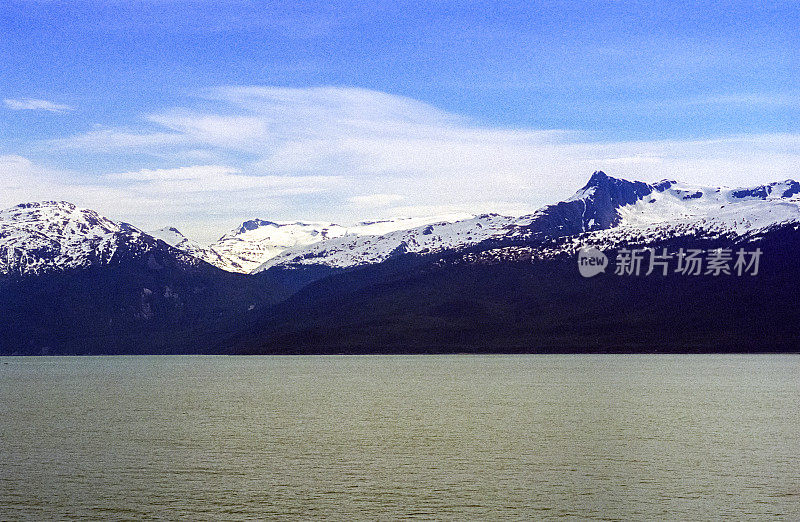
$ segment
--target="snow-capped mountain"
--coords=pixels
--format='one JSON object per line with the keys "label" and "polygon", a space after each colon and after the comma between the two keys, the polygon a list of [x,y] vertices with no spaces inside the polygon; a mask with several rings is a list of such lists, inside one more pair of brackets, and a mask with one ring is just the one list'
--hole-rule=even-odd
{"label": "snow-capped mountain", "polygon": [[[540,250],[544,256],[560,253],[572,253],[582,245],[593,245],[601,249],[616,248],[623,244],[645,245],[675,238],[708,239],[727,238],[734,242],[750,240],[767,230],[783,225],[800,222],[800,183],[790,180],[749,188],[729,188],[692,185],[671,180],[665,180],[649,186],[649,191],[632,203],[616,206],[614,224],[605,228],[593,226],[591,219],[583,221],[584,229],[576,233],[549,236],[560,239]],[[594,202],[587,202],[591,211]]]}
{"label": "snow-capped mountain", "polygon": [[559,239],[559,252],[587,243],[603,246],[687,236],[702,237],[749,235],[777,224],[800,221],[800,183],[790,180],[749,188],[705,187],[666,180],[653,184],[612,178],[599,171],[594,173],[587,184],[568,199],[519,218],[489,214],[478,216],[452,215],[362,222],[352,226],[315,222],[275,222],[256,219],[245,222],[207,248],[189,239],[174,228],[165,228],[146,234],[132,225],[112,221],[91,210],[78,208],[67,202],[44,202],[23,204],[0,212],[0,274],[32,274],[112,263],[122,255],[140,257],[154,251],[192,267],[203,261],[228,271],[245,273],[258,272],[274,267],[328,266],[340,268],[379,263],[403,253],[427,254],[461,250],[484,243],[489,248],[539,244]]}
{"label": "snow-capped mountain", "polygon": [[254,219],[245,222],[239,227],[222,236],[219,240],[212,244],[210,248],[225,258],[225,263],[217,266],[229,271],[247,273],[262,263],[288,248],[298,245],[306,245],[329,238],[331,234],[340,235],[339,226],[328,223],[307,223],[303,222],[287,223],[280,223],[258,219]]}
{"label": "snow-capped mountain", "polygon": [[790,180],[748,189],[733,189],[697,186],[670,181],[663,181],[653,186],[653,190],[646,196],[635,203],[618,208],[619,226],[641,227],[672,222],[676,226],[683,224],[695,223],[707,229],[728,229],[738,234],[742,234],[767,227],[785,221],[796,221],[800,216],[800,183]]}
{"label": "snow-capped mountain", "polygon": [[186,267],[197,266],[197,259],[171,247],[164,248],[156,239],[129,224],[113,221],[92,210],[79,208],[68,202],[47,201],[23,204],[0,211],[0,275],[34,275],[71,269],[110,264],[126,259],[136,259],[156,267],[166,264],[175,264]]}
{"label": "snow-capped mountain", "polygon": [[211,247],[205,247],[183,235],[176,227],[166,227],[153,231],[149,232],[150,235],[165,242],[169,245],[194,257],[221,268],[225,269],[230,263],[227,257],[223,256]]}
{"label": "snow-capped mountain", "polygon": [[179,261],[194,266],[201,260],[227,271],[248,273],[276,255],[290,248],[309,245],[335,238],[380,234],[417,226],[434,221],[455,221],[469,216],[462,213],[436,217],[404,218],[364,222],[349,227],[331,223],[307,222],[278,223],[256,219],[245,222],[210,246],[206,247],[186,237],[175,227],[167,227],[146,233],[130,224],[112,221],[92,210],[79,208],[68,202],[45,201],[24,204],[0,211],[0,274],[30,275],[68,269],[107,264],[113,261],[123,247],[126,253],[135,256],[162,249],[156,240],[164,241],[171,255],[178,254]]}
{"label": "snow-capped mountain", "polygon": [[580,242],[614,245],[635,238],[641,242],[672,236],[738,234],[752,233],[780,223],[800,221],[800,183],[790,180],[749,188],[702,187],[666,180],[653,184],[615,179],[598,170],[592,175],[587,185],[566,201],[546,206],[532,214],[516,218],[490,214],[452,223],[436,223],[407,230],[369,237],[345,237],[319,244],[289,249],[271,259],[255,271],[265,270],[273,266],[292,267],[320,265],[340,268],[378,263],[402,253],[427,254],[451,250],[459,250],[486,242],[499,243],[537,243],[555,238],[580,237]]}
{"label": "snow-capped mountain", "polygon": [[379,263],[393,256],[405,253],[414,253],[425,254],[443,250],[456,249],[466,245],[479,243],[485,240],[508,235],[513,229],[514,219],[494,214],[489,214],[454,222],[440,221],[409,229],[395,231],[380,235],[346,236],[303,247],[287,249],[258,267],[254,272],[262,271],[275,266],[295,267],[299,266],[320,265],[335,267],[344,267]]}
{"label": "snow-capped mountain", "polygon": [[255,219],[244,222],[241,226],[224,235],[207,249],[221,257],[221,261],[212,260],[207,256],[202,258],[221,268],[230,271],[248,273],[288,249],[299,248],[319,243],[326,243],[337,238],[367,235],[378,235],[419,226],[434,222],[450,222],[464,219],[470,216],[465,214],[455,214],[442,216],[393,219],[361,222],[351,226],[322,222],[275,222]]}
{"label": "snow-capped mountain", "polygon": [[[237,267],[216,247],[199,246],[172,228],[150,233],[64,202],[28,203],[0,211],[0,353],[189,353],[244,350],[248,353],[342,353],[412,351],[625,351],[797,351],[799,312],[794,294],[797,284],[796,260],[800,252],[800,183],[789,180],[746,189],[696,186],[669,180],[652,184],[615,179],[597,171],[573,197],[520,218],[488,214],[465,219],[401,220],[362,223],[349,228],[327,223],[247,222],[226,237],[232,253],[240,256]],[[582,278],[575,265],[575,250],[593,244],[611,256],[622,248],[762,248],[764,255],[758,278],[698,276]],[[275,255],[263,267],[322,267],[314,270],[269,270],[255,278],[218,270],[200,259],[244,272],[263,255]],[[437,255],[405,258],[394,264],[381,262],[405,253]],[[357,271],[324,269],[367,265]]]}

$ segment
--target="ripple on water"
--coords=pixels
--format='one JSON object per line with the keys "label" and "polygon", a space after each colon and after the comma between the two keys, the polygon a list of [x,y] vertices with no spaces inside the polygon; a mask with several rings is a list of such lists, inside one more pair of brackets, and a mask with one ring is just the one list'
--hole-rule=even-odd
{"label": "ripple on water", "polygon": [[800,429],[799,356],[590,356],[540,356],[188,357],[7,358],[0,368],[0,431],[4,445],[0,465],[0,518],[122,518],[250,519],[269,518],[560,518],[633,519],[735,517],[800,517]]}

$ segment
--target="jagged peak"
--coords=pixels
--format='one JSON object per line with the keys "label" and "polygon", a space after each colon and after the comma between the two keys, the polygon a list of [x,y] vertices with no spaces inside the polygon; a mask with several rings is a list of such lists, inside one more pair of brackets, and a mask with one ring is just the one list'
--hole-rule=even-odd
{"label": "jagged peak", "polygon": [[646,183],[639,181],[632,181],[622,178],[610,176],[601,170],[598,170],[593,172],[583,189],[594,187],[600,187],[610,185],[646,185]]}
{"label": "jagged peak", "polygon": [[245,233],[254,230],[263,226],[277,226],[278,224],[274,222],[258,219],[260,218],[255,218],[250,220],[244,221],[240,227],[238,228],[237,233]]}
{"label": "jagged peak", "polygon": [[655,188],[651,185],[640,181],[630,181],[620,178],[616,178],[608,175],[602,170],[594,171],[586,185],[579,190],[571,197],[566,201],[584,200],[591,197],[595,197],[600,194],[606,194],[616,204],[618,201],[625,202],[638,199],[651,192]]}
{"label": "jagged peak", "polygon": [[598,170],[593,172],[588,181],[571,199],[577,199],[592,192],[591,189],[606,186],[613,181],[625,181],[608,176],[603,170]]}
{"label": "jagged peak", "polygon": [[603,170],[598,170],[593,172],[586,186],[592,186],[606,181],[611,179]]}
{"label": "jagged peak", "polygon": [[169,226],[156,229],[148,233],[151,235],[156,235],[173,234],[181,237],[185,237],[183,233],[180,230],[173,226]]}

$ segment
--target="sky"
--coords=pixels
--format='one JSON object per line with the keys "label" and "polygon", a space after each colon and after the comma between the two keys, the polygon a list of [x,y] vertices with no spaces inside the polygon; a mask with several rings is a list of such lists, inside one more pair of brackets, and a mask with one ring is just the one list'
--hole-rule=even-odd
{"label": "sky", "polygon": [[613,176],[652,182],[666,178],[707,185],[744,186],[800,177],[800,3],[792,1],[748,2],[547,1],[461,2],[305,2],[228,0],[5,0],[0,3],[0,208],[35,200],[67,200],[147,230],[173,225],[200,242],[210,242],[247,219],[332,221],[347,224],[366,219],[456,212],[522,214],[571,196],[599,168]]}

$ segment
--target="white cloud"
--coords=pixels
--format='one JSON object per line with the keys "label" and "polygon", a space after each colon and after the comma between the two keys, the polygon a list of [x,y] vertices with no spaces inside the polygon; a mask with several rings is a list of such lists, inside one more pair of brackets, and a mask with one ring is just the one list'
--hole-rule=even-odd
{"label": "white cloud", "polygon": [[133,202],[128,194],[119,188],[87,183],[80,174],[74,171],[50,168],[36,163],[27,158],[16,155],[0,156],[0,207],[4,208],[25,202],[47,200],[63,200],[90,207],[100,210],[105,208],[109,211],[124,212],[133,208],[139,202]]}
{"label": "white cloud", "polygon": [[372,128],[378,126],[385,128],[400,125],[419,125],[423,126],[457,124],[465,122],[465,118],[436,108],[428,104],[409,98],[366,89],[331,87],[299,88],[251,87],[234,86],[211,89],[204,94],[207,99],[215,100],[268,117],[267,121],[283,129],[288,120],[302,127],[313,126],[305,131],[317,130],[317,135],[336,127],[359,127]]}
{"label": "white cloud", "polygon": [[56,113],[65,113],[73,110],[73,108],[67,105],[54,103],[46,100],[28,98],[14,99],[7,99],[9,98],[3,100],[6,107],[12,110],[41,110]]}
{"label": "white cloud", "polygon": [[88,151],[104,151],[115,152],[121,149],[137,150],[141,151],[145,149],[171,147],[183,145],[190,141],[187,136],[179,133],[157,132],[135,132],[125,129],[114,128],[116,129],[101,129],[65,138],[49,140],[46,145],[60,149],[80,149]]}
{"label": "white cloud", "polygon": [[800,106],[800,101],[798,98],[798,92],[781,92],[779,93],[747,93],[727,94],[692,98],[683,102],[687,105],[713,105],[736,106],[760,106],[783,107],[796,107]]}
{"label": "white cloud", "polygon": [[342,178],[337,176],[282,176],[268,175],[262,176],[245,174],[238,168],[219,165],[198,165],[165,169],[142,169],[138,171],[109,174],[104,179],[125,182],[129,182],[128,186],[135,191],[152,193],[154,195],[164,194],[185,195],[192,193],[202,193],[237,192],[257,190],[268,190],[272,196],[281,195],[310,194],[323,191],[342,182]]}
{"label": "white cloud", "polygon": [[409,98],[363,89],[327,88],[294,89],[263,87],[225,87],[203,91],[200,101],[146,115],[139,127],[102,129],[47,143],[76,154],[104,154],[104,165],[123,153],[147,155],[150,167],[155,156],[163,165],[101,176],[82,183],[116,195],[121,203],[108,208],[132,209],[125,219],[135,222],[135,216],[166,226],[172,218],[211,237],[210,222],[216,236],[243,218],[332,220],[342,222],[435,211],[524,213],[567,197],[583,185],[593,170],[602,169],[615,176],[648,181],[673,178],[700,184],[742,186],[795,177],[800,159],[800,134],[733,135],[706,139],[602,142],[591,134],[557,130],[513,129],[487,126]]}
{"label": "white cloud", "polygon": [[370,208],[377,207],[383,207],[402,201],[404,197],[398,194],[369,194],[365,195],[355,196],[348,198],[348,201],[360,207]]}
{"label": "white cloud", "polygon": [[248,149],[251,145],[261,142],[268,137],[268,124],[263,118],[248,116],[229,116],[199,113],[188,111],[172,111],[167,113],[149,116],[148,120],[177,133],[187,141],[228,148],[243,148]]}
{"label": "white cloud", "polygon": [[128,221],[146,230],[160,228],[167,225],[179,225],[185,233],[201,241],[211,242],[246,218],[291,212],[292,204],[298,199],[314,197],[344,182],[339,176],[261,176],[245,174],[236,168],[217,165],[190,166],[168,169],[143,169],[136,171],[109,174],[89,179],[78,172],[48,168],[19,155],[0,156],[0,208],[5,208],[24,202],[47,200],[62,200],[99,211],[112,219]]}

